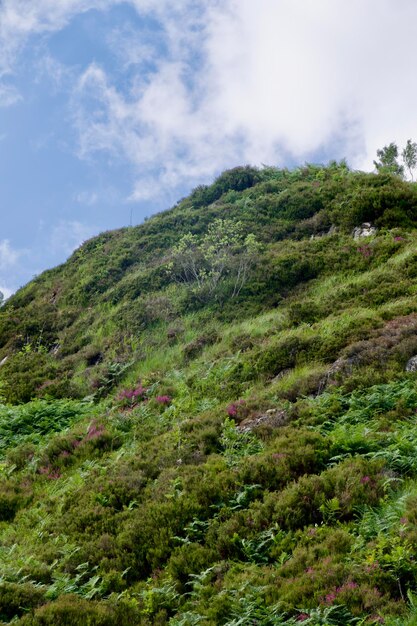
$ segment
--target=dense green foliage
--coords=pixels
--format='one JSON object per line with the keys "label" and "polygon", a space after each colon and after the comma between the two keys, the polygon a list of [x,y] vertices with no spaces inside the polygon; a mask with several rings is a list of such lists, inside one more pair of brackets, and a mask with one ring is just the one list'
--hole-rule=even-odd
{"label": "dense green foliage", "polygon": [[[382,170],[377,175],[350,171],[344,163],[331,163],[326,167],[308,166],[293,170],[235,168],[138,227],[105,233],[83,244],[65,264],[41,275],[14,295],[0,310],[0,622],[26,626],[79,625],[261,626],[377,624],[417,625],[417,374],[404,369],[417,348],[417,186]],[[367,221],[378,228],[376,234],[355,239],[351,231]]]}

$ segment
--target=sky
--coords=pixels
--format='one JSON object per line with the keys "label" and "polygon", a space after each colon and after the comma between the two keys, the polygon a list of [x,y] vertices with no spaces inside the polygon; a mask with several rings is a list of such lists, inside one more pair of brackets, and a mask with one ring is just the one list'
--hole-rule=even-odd
{"label": "sky", "polygon": [[351,167],[371,171],[377,149],[395,140],[401,147],[409,137],[417,141],[417,1],[409,0],[195,0],[0,0],[0,290],[7,296],[42,271],[64,261],[84,240],[102,231],[140,223],[146,217],[171,206],[198,184],[209,183],[224,169],[244,164],[292,167],[307,162],[321,163],[345,157]]}

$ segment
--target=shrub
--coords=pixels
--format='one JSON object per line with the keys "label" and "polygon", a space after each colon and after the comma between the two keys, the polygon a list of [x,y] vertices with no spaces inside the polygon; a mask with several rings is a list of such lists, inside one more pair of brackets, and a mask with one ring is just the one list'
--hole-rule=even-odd
{"label": "shrub", "polygon": [[18,510],[28,504],[31,498],[31,492],[30,485],[28,485],[24,488],[17,484],[14,480],[2,478],[0,482],[0,521],[12,521]]}
{"label": "shrub", "polygon": [[18,616],[20,616],[30,609],[40,606],[45,600],[45,590],[30,583],[20,583],[2,582],[0,585],[0,620],[7,622]]}
{"label": "shrub", "polygon": [[21,626],[124,626],[128,624],[135,623],[135,611],[126,603],[121,602],[116,605],[104,602],[87,601],[74,595],[67,595],[60,598],[39,608],[31,615],[24,616],[20,621]]}
{"label": "shrub", "polygon": [[258,169],[248,166],[234,168],[226,171],[217,178],[211,186],[200,186],[193,190],[189,198],[189,201],[193,207],[198,207],[210,204],[218,199],[229,190],[242,191],[253,186],[261,178]]}
{"label": "shrub", "polygon": [[187,543],[175,549],[174,549],[167,565],[166,570],[171,577],[180,584],[178,591],[184,594],[187,590],[187,585],[194,575],[198,574],[209,567],[216,559],[217,555],[215,551],[203,546],[198,543]]}

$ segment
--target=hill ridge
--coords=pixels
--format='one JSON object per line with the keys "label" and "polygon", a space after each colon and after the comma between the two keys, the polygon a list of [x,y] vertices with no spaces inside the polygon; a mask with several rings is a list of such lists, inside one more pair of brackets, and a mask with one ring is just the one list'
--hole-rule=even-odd
{"label": "hill ridge", "polygon": [[[40,275],[10,298],[0,310],[0,562],[0,621],[25,625],[72,624],[204,625],[379,624],[414,624],[417,572],[414,557],[417,517],[416,427],[417,393],[415,373],[406,371],[407,362],[417,354],[417,185],[383,171],[373,174],[351,171],[344,162],[324,166],[308,165],[292,170],[244,166],[225,172],[209,186],[201,186],[171,209],[137,226],[103,233],[84,243],[65,263]],[[352,233],[367,221],[373,228],[367,233]]]}

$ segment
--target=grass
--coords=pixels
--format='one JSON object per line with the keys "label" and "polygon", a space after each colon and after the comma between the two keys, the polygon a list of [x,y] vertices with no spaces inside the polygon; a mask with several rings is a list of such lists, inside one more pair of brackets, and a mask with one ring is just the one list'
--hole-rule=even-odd
{"label": "grass", "polygon": [[[65,623],[162,625],[313,624],[414,624],[416,619],[417,570],[413,553],[417,535],[417,390],[415,375],[404,372],[405,363],[415,350],[416,277],[413,265],[417,232],[397,206],[398,194],[406,199],[409,220],[416,221],[414,187],[391,177],[372,177],[333,165],[323,169],[309,166],[291,172],[272,170],[257,173],[263,179],[243,190],[232,185],[223,200],[218,188],[198,190],[171,210],[136,228],[106,233],[88,242],[63,266],[45,274],[19,292],[0,313],[0,358],[8,357],[0,371],[4,403],[0,408],[1,457],[0,474],[0,622],[34,626]],[[202,237],[209,223],[227,213],[228,219],[241,220],[263,246],[239,297],[233,297],[227,277],[211,299],[204,299],[193,287],[173,283],[166,266],[173,247],[188,230]],[[355,243],[350,234],[349,216],[337,213],[342,200],[368,194],[362,220],[370,206],[381,229],[373,240]],[[148,391],[135,402],[123,402],[121,391],[135,389],[140,381]],[[331,222],[340,229],[332,236],[323,235]],[[317,214],[301,218],[314,204]]]}

